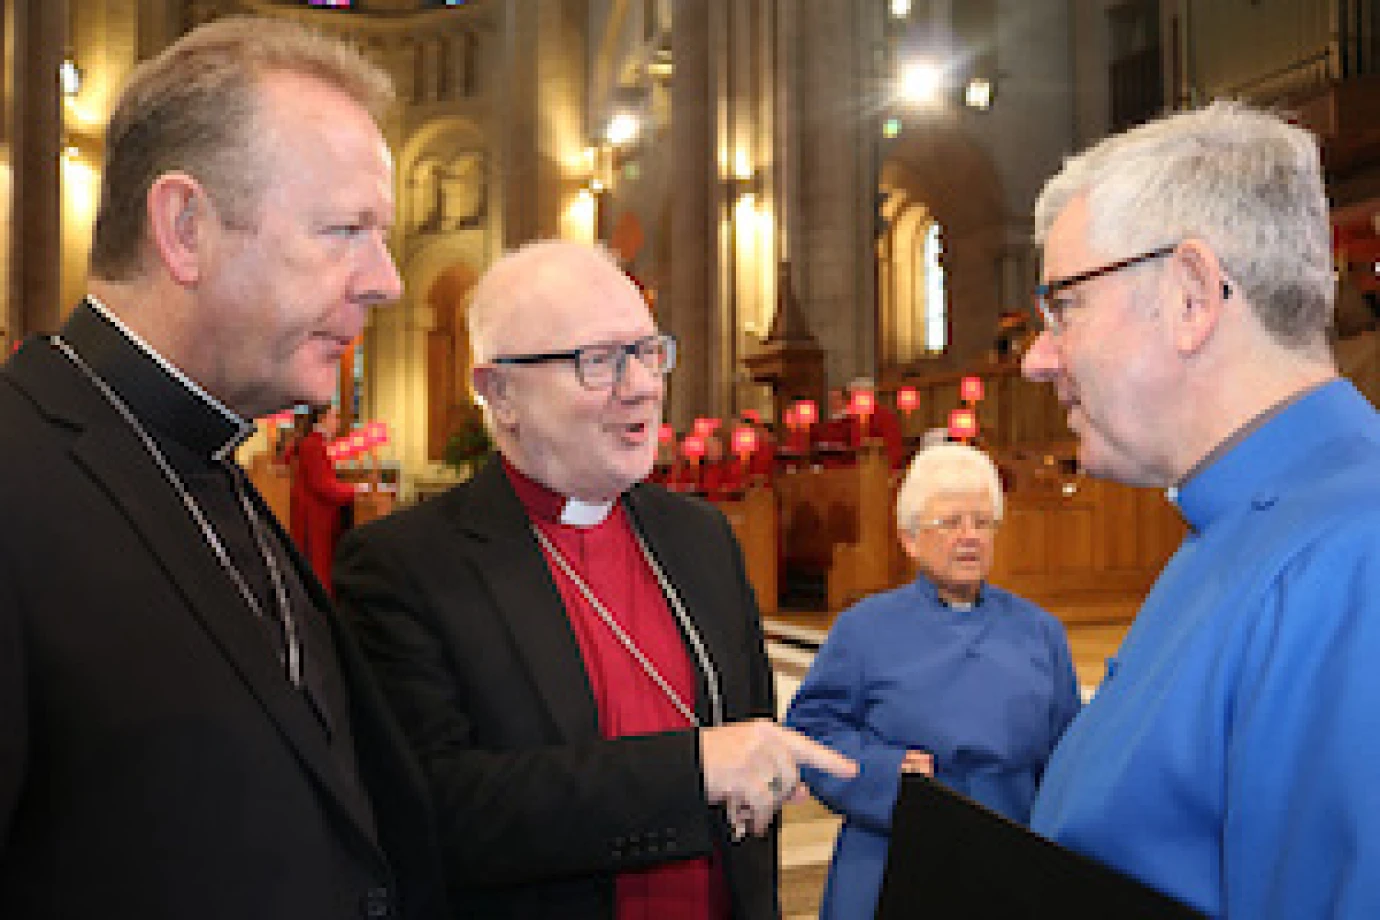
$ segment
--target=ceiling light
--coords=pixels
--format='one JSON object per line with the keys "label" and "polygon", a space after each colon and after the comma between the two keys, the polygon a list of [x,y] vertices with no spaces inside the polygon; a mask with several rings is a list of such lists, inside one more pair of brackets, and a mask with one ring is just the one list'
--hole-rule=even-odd
{"label": "ceiling light", "polygon": [[965,88],[965,104],[971,108],[984,111],[990,108],[993,97],[993,86],[991,81],[984,77],[975,77],[969,80]]}
{"label": "ceiling light", "polygon": [[902,99],[913,104],[935,104],[940,100],[943,83],[943,74],[941,69],[934,64],[926,61],[917,61],[904,66],[900,76],[899,91]]}
{"label": "ceiling light", "polygon": [[606,130],[606,137],[609,142],[617,146],[627,145],[637,137],[639,130],[639,123],[636,116],[628,112],[618,112],[610,121]]}

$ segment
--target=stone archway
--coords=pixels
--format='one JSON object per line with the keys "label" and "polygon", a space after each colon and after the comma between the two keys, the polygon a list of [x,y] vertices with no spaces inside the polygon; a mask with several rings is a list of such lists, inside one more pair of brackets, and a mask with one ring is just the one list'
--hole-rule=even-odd
{"label": "stone archway", "polygon": [[427,333],[426,353],[427,399],[427,459],[439,463],[448,437],[468,420],[479,417],[470,386],[470,350],[466,319],[470,292],[478,278],[478,273],[465,263],[456,263],[438,274],[426,293],[426,303],[433,318],[432,328]]}
{"label": "stone archway", "polygon": [[949,342],[945,355],[933,357],[931,367],[948,369],[969,363],[991,345],[1001,307],[997,283],[1004,246],[1007,219],[1003,183],[989,157],[974,140],[955,127],[919,126],[893,141],[878,178],[884,224],[877,251],[879,284],[878,351],[882,374],[912,372],[925,352],[920,321],[910,312],[924,299],[911,296],[916,277],[917,242],[931,223],[942,230]]}

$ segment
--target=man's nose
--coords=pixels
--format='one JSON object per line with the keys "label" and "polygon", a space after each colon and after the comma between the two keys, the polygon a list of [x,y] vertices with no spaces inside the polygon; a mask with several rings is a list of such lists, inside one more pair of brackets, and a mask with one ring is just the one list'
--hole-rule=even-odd
{"label": "man's nose", "polygon": [[622,373],[614,388],[619,398],[626,399],[646,398],[660,395],[664,387],[664,375],[650,370],[642,360],[633,354],[626,354]]}
{"label": "man's nose", "polygon": [[1047,329],[1041,331],[1026,352],[1022,360],[1022,375],[1029,380],[1039,382],[1051,382],[1061,367],[1059,353],[1052,333]]}
{"label": "man's nose", "polygon": [[388,248],[386,238],[380,233],[368,248],[368,252],[363,256],[365,263],[360,276],[360,285],[363,291],[362,299],[374,304],[395,302],[401,298],[403,293],[403,283],[396,264]]}

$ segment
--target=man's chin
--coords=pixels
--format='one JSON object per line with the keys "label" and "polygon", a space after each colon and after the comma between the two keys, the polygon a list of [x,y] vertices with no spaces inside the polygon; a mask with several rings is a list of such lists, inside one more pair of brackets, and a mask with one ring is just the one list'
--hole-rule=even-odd
{"label": "man's chin", "polygon": [[1104,459],[1095,448],[1089,445],[1087,441],[1079,440],[1075,457],[1078,474],[1099,478],[1110,478]]}
{"label": "man's chin", "polygon": [[328,370],[315,372],[295,380],[287,381],[288,385],[284,389],[283,399],[286,405],[304,404],[309,405],[321,405],[333,402],[336,398],[339,379],[339,365],[332,365]]}
{"label": "man's chin", "polygon": [[649,463],[644,465],[640,464],[635,465],[627,470],[627,484],[622,491],[626,491],[626,489],[639,482],[644,481],[651,475],[654,465]]}

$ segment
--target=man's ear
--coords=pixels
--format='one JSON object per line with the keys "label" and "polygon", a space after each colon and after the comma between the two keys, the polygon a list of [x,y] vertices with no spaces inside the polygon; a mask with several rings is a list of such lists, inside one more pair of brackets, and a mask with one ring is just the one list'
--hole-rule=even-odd
{"label": "man's ear", "polygon": [[515,421],[510,382],[502,369],[489,365],[481,365],[473,368],[471,372],[471,378],[474,389],[488,408],[495,423],[501,427],[510,427]]}
{"label": "man's ear", "polygon": [[204,233],[209,221],[214,220],[213,206],[198,181],[183,173],[167,173],[156,178],[147,193],[146,202],[151,241],[158,256],[176,282],[185,286],[193,286],[200,280],[205,246]]}
{"label": "man's ear", "polygon": [[1178,292],[1179,302],[1173,306],[1174,334],[1175,344],[1181,353],[1189,354],[1198,352],[1210,338],[1223,316],[1229,291],[1223,268],[1212,249],[1201,240],[1187,239],[1177,248],[1172,257],[1172,269],[1179,288]]}

